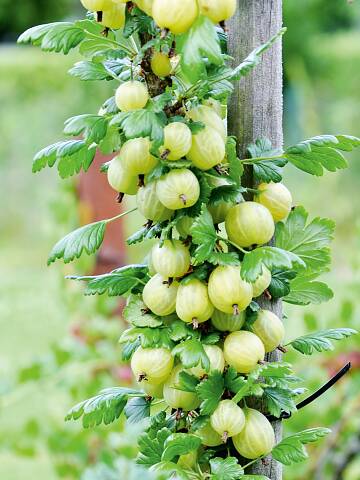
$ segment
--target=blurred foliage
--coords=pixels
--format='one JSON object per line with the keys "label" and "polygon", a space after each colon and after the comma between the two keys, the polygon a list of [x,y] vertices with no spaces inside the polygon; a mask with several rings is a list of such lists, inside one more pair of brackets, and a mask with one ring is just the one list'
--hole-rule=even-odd
{"label": "blurred foliage", "polygon": [[[79,425],[63,424],[63,417],[69,406],[107,386],[130,382],[128,367],[122,367],[117,339],[123,326],[119,314],[112,315],[117,305],[114,299],[81,298],[81,286],[62,280],[64,274],[73,273],[72,267],[59,271],[45,269],[46,256],[54,240],[77,226],[76,199],[72,182],[60,188],[52,171],[36,176],[31,175],[31,156],[42,146],[61,138],[61,124],[69,116],[85,112],[96,112],[99,106],[111,93],[112,85],[101,86],[72,79],[65,74],[77,57],[64,58],[30,49],[9,47],[0,49],[0,69],[7,74],[0,77],[0,101],[5,115],[1,115],[0,172],[6,189],[0,189],[0,202],[7,207],[0,210],[0,220],[6,234],[0,238],[2,274],[0,287],[6,301],[1,308],[0,371],[4,380],[0,380],[0,477],[9,480],[25,477],[30,480],[79,479],[84,471],[83,480],[113,478],[106,465],[113,465],[116,459],[123,458],[118,466],[128,480],[139,476],[128,459],[134,458],[137,430],[130,428],[122,435],[122,424],[84,432]],[[285,119],[286,143],[292,143],[313,133],[346,131],[358,135],[360,122],[359,64],[360,60],[360,12],[358,0],[351,4],[344,0],[284,0],[285,24],[288,28],[285,40],[285,70],[286,74]],[[312,449],[310,462],[285,471],[285,480],[358,480],[360,468],[359,443],[359,392],[360,380],[359,337],[344,342],[333,352],[308,358],[296,356],[297,372],[312,393],[351,358],[354,368],[342,382],[315,403],[296,414],[284,426],[289,433],[322,424],[334,430],[327,441]],[[327,279],[336,292],[336,299],[327,306],[307,307],[302,311],[286,307],[289,340],[318,328],[357,327],[359,315],[360,267],[359,216],[354,200],[360,175],[360,162],[354,158],[348,172],[319,181],[301,174],[288,174],[286,181],[296,200],[317,215],[336,217],[338,227],[333,271]],[[6,0],[0,0],[0,39],[13,39],[22,30],[34,24],[56,21],[81,8],[68,0],[55,2],[27,1],[17,10]],[[77,263],[76,269],[83,272],[92,266],[88,263]],[[46,409],[40,406],[40,400],[46,394]],[[68,328],[72,335],[64,335]]]}

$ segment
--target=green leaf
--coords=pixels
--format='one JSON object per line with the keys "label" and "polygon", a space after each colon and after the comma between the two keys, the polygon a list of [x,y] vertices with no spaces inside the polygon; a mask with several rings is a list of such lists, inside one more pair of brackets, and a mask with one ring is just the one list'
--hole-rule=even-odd
{"label": "green leaf", "polygon": [[240,186],[234,185],[221,185],[223,186],[216,187],[212,190],[210,195],[209,204],[214,205],[222,202],[234,204],[238,202],[242,199],[242,193],[247,190]]}
{"label": "green leaf", "polygon": [[199,448],[201,444],[201,439],[197,436],[192,434],[186,433],[174,433],[167,438],[164,445],[165,449],[162,455],[162,461],[172,461],[176,456],[185,455]]}
{"label": "green leaf", "polygon": [[65,123],[64,133],[67,135],[78,136],[81,134],[84,134],[84,140],[89,143],[94,142],[98,144],[106,135],[108,122],[106,118],[102,116],[89,114],[85,114],[69,118]]}
{"label": "green leaf", "polygon": [[125,330],[121,336],[119,342],[122,343],[134,342],[140,339],[142,348],[146,348],[162,348],[160,347],[171,349],[175,346],[171,339],[169,332],[167,328],[134,327],[129,329]]}
{"label": "green leaf", "polygon": [[140,435],[138,443],[139,453],[136,462],[139,464],[147,466],[148,468],[155,464],[160,463],[165,446],[164,446],[167,439],[172,433],[169,428],[164,427],[158,430],[157,431],[153,428],[146,432]]}
{"label": "green leaf", "polygon": [[287,466],[304,461],[308,456],[308,455],[304,446],[306,444],[315,442],[329,434],[331,431],[326,428],[314,428],[305,430],[282,440],[272,451],[272,455],[274,459]]}
{"label": "green leaf", "polygon": [[275,417],[280,418],[281,413],[285,412],[290,414],[296,411],[296,405],[294,401],[294,395],[290,389],[286,389],[275,387],[271,387],[267,388],[264,388],[263,396],[268,412]]}
{"label": "green leaf", "polygon": [[332,172],[346,168],[348,165],[346,160],[339,150],[349,151],[360,145],[360,139],[353,137],[326,135],[317,136],[299,143],[296,145],[288,148],[285,152],[284,157],[296,167],[310,174],[318,176],[322,176],[325,170]]}
{"label": "green leaf", "polygon": [[176,48],[181,57],[181,69],[182,73],[191,83],[195,83],[197,80],[206,76],[206,69],[204,59],[206,57],[210,63],[218,65],[223,64],[223,59],[217,34],[213,24],[206,16],[199,16],[187,33],[177,37]]}
{"label": "green leaf", "polygon": [[53,167],[58,160],[58,170],[61,177],[66,178],[80,172],[82,170],[87,171],[92,163],[96,152],[96,148],[88,146],[84,140],[70,140],[58,142],[43,149],[35,155],[32,169],[33,173],[38,172],[47,166]]}
{"label": "green leaf", "polygon": [[83,29],[70,22],[58,22],[54,23],[46,24],[33,27],[25,31],[18,39],[18,43],[25,44],[32,44],[39,47],[44,51],[68,54],[70,50],[74,48],[82,42],[86,35]]}
{"label": "green leaf", "polygon": [[142,392],[128,388],[116,387],[103,389],[98,395],[82,402],[73,407],[66,416],[65,420],[76,420],[82,417],[84,428],[87,428],[97,426],[103,423],[107,425],[118,419],[126,404],[129,395],[136,395],[143,396]]}
{"label": "green leaf", "polygon": [[242,479],[244,472],[242,468],[238,463],[238,459],[234,457],[228,457],[224,459],[217,457],[210,460],[211,474],[211,480],[235,480]]}
{"label": "green leaf", "polygon": [[224,379],[221,372],[214,371],[204,380],[197,386],[196,390],[199,397],[202,401],[200,408],[201,415],[211,415],[216,409],[220,401],[224,391]]}
{"label": "green leaf", "polygon": [[124,410],[128,423],[133,424],[138,423],[144,419],[150,417],[150,407],[151,403],[142,397],[135,397],[130,399],[129,399]]}
{"label": "green leaf", "polygon": [[48,265],[63,257],[64,263],[68,263],[81,256],[84,250],[89,255],[96,252],[100,247],[103,241],[106,227],[106,221],[102,221],[94,223],[82,227],[68,234],[55,245],[50,253],[48,260]]}
{"label": "green leaf", "polygon": [[179,375],[179,382],[176,386],[176,389],[183,391],[194,393],[196,393],[196,388],[199,383],[199,379],[193,375],[190,374],[184,371],[181,371]]}
{"label": "green leaf", "polygon": [[107,132],[104,138],[100,141],[99,146],[100,151],[105,155],[108,155],[119,151],[121,147],[121,137],[119,131],[117,127],[112,126],[107,128]]}
{"label": "green leaf", "polygon": [[225,388],[235,394],[243,387],[245,378],[237,373],[237,372],[233,367],[229,367],[226,372],[225,375],[224,382]]}
{"label": "green leaf", "polygon": [[334,295],[332,290],[323,282],[313,281],[313,275],[300,275],[290,282],[290,293],[282,299],[287,303],[305,306],[311,304],[319,304],[328,301],[333,298]]}
{"label": "green leaf", "polygon": [[297,255],[289,251],[276,247],[266,246],[257,248],[246,254],[245,254],[241,268],[241,277],[248,282],[255,282],[262,273],[263,267],[264,266],[271,270],[274,268],[286,268],[291,269],[295,265],[300,265],[305,266],[304,261]]}
{"label": "green leaf", "polygon": [[131,236],[127,239],[127,244],[129,245],[133,245],[144,241],[147,240],[155,238],[160,238],[164,224],[165,223],[160,223],[162,224],[156,224],[150,227],[146,226]]}
{"label": "green leaf", "polygon": [[[327,270],[330,263],[330,251],[329,246],[332,240],[335,226],[334,221],[324,218],[316,218],[307,225],[308,213],[303,207],[299,206],[292,210],[285,223],[279,222],[276,227],[276,246],[293,253],[300,257],[305,264],[307,270],[314,272],[319,272]],[[304,270],[304,265],[297,264],[295,269],[299,271]]]}
{"label": "green leaf", "polygon": [[226,144],[226,157],[229,164],[229,177],[237,186],[241,186],[241,177],[243,176],[244,170],[243,166],[238,157],[236,149],[237,145],[236,138],[232,137],[228,137]]}
{"label": "green leaf", "polygon": [[267,160],[252,162],[254,175],[257,182],[264,182],[268,183],[273,182],[280,182],[282,179],[282,169],[286,164],[288,160],[281,158],[282,153],[281,150],[273,149],[270,141],[267,138],[257,139],[255,143],[248,146],[248,151],[250,154],[251,158],[263,158]]}
{"label": "green leaf", "polygon": [[114,116],[110,123],[112,125],[118,125],[124,132],[126,138],[130,139],[142,137],[147,137],[161,145],[163,141],[163,130],[166,124],[166,116],[163,112],[159,113],[144,109],[142,110],[138,110],[131,112],[122,112]]}
{"label": "green leaf", "polygon": [[194,253],[195,263],[197,265],[202,263],[208,259],[213,251],[217,240],[217,236],[212,217],[207,209],[205,203],[202,206],[200,215],[195,219],[191,227],[190,232],[192,237],[192,241],[197,247]]}
{"label": "green leaf", "polygon": [[133,290],[137,286],[143,283],[142,281],[147,275],[148,268],[144,265],[130,265],[115,270],[110,273],[97,276],[70,276],[66,278],[74,280],[83,281],[87,283],[87,287],[85,291],[85,295],[107,294],[109,296],[122,296]]}
{"label": "green leaf", "polygon": [[274,43],[284,35],[287,29],[283,28],[276,34],[267,42],[253,50],[243,62],[231,72],[231,74],[227,76],[227,80],[239,80],[242,76],[246,76],[250,71],[260,63],[262,54],[266,52]]}
{"label": "green leaf", "polygon": [[125,308],[123,314],[125,319],[131,324],[136,327],[147,327],[154,328],[159,326],[163,323],[160,317],[158,317],[150,312],[148,310],[146,306],[143,302],[141,298],[134,296]]}
{"label": "green leaf", "polygon": [[182,364],[186,369],[201,365],[205,370],[209,370],[210,366],[209,358],[206,354],[202,344],[198,339],[193,338],[185,341],[179,344],[174,348],[172,352],[174,356],[178,356]]}
{"label": "green leaf", "polygon": [[268,290],[272,298],[280,298],[284,297],[290,293],[290,281],[296,277],[297,273],[291,270],[287,270],[273,269],[271,273],[271,282]]}
{"label": "green leaf", "polygon": [[349,328],[341,328],[337,329],[332,329],[324,330],[313,333],[303,336],[299,337],[288,344],[301,353],[307,355],[312,355],[315,351],[319,352],[333,350],[334,348],[331,340],[340,340],[342,339],[358,333],[357,331]]}
{"label": "green leaf", "polygon": [[92,81],[105,80],[111,78],[111,76],[106,68],[103,63],[99,62],[85,61],[79,61],[69,70],[69,74],[75,77],[79,78],[84,81]]}
{"label": "green leaf", "polygon": [[239,257],[237,253],[235,252],[231,252],[227,253],[223,252],[212,252],[208,258],[207,261],[212,264],[215,265],[223,265],[228,266],[226,265],[236,266],[240,265]]}

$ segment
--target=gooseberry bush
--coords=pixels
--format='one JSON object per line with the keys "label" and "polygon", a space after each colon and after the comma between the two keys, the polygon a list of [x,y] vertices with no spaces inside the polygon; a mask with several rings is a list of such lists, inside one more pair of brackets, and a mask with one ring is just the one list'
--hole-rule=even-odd
{"label": "gooseberry bush", "polygon": [[[40,46],[45,51],[66,53],[76,48],[85,59],[75,64],[69,73],[84,81],[113,81],[115,94],[103,103],[98,113],[83,114],[66,120],[64,134],[76,138],[58,142],[43,149],[34,157],[33,172],[57,165],[60,176],[65,179],[90,168],[97,150],[114,156],[102,169],[121,204],[124,196],[136,196],[136,208],[82,227],[60,240],[49,254],[49,265],[60,258],[67,264],[85,253],[94,254],[102,245],[107,225],[138,209],[147,223],[127,240],[129,246],[152,239],[154,243],[144,263],[122,267],[101,276],[71,277],[86,283],[86,295],[124,296],[127,302],[124,315],[130,326],[120,337],[123,358],[130,362],[137,388],[111,387],[73,407],[66,420],[82,418],[84,428],[115,422],[123,412],[130,423],[145,421],[145,431],[139,438],[137,463],[147,468],[153,478],[210,479],[263,479],[267,477],[246,474],[247,467],[270,454],[285,466],[302,461],[307,455],[304,446],[324,436],[330,431],[322,427],[305,430],[277,442],[272,423],[296,412],[297,398],[303,393],[290,363],[270,361],[267,354],[292,348],[305,355],[332,349],[332,340],[339,340],[356,332],[347,328],[324,330],[284,343],[286,324],[270,309],[264,308],[264,299],[300,305],[325,302],[334,296],[330,288],[317,278],[329,268],[334,222],[324,218],[310,219],[305,207],[293,206],[291,192],[281,183],[283,169],[288,163],[308,174],[322,176],[325,170],[334,172],[348,166],[343,154],[360,145],[360,139],[344,135],[326,135],[315,137],[283,150],[276,150],[264,137],[247,146],[248,156],[239,159],[237,139],[227,134],[227,105],[234,84],[260,63],[262,54],[281,38],[285,29],[249,54],[236,68],[228,68],[226,21],[236,12],[236,0],[147,0],[132,2],[113,0],[81,0],[88,13],[85,20],[47,24],[31,28],[19,37],[19,42]],[[242,184],[244,168],[252,168],[255,185]]]}

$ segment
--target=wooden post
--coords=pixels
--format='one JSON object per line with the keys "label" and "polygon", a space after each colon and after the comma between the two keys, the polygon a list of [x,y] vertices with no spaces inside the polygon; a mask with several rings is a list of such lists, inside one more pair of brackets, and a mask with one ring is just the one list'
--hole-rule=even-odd
{"label": "wooden post", "polygon": [[[243,159],[246,155],[246,147],[260,137],[268,137],[275,148],[282,147],[283,143],[282,118],[283,105],[282,98],[282,49],[281,44],[279,40],[270,50],[263,55],[261,63],[251,73],[236,84],[234,93],[229,103],[229,134],[238,137],[238,155]],[[238,0],[237,14],[227,23],[229,39],[229,53],[234,59],[234,66],[239,64],[256,47],[264,43],[282,28],[282,0]],[[269,457],[252,465],[247,473],[267,476],[270,480],[282,480],[282,465]],[[260,302],[262,307],[272,310],[281,318],[282,314],[282,306],[280,301],[272,302],[264,298]],[[245,186],[254,187],[254,182],[251,167],[245,171],[243,182]],[[281,440],[282,432],[281,421],[275,421],[273,425],[277,441]],[[281,361],[281,353],[277,351],[268,355],[266,361]]]}

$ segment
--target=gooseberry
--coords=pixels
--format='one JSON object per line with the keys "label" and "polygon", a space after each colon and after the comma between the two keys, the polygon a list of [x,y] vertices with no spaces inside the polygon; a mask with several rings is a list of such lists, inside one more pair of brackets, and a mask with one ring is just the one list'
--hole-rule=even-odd
{"label": "gooseberry", "polygon": [[245,425],[245,416],[243,411],[236,403],[231,400],[222,400],[210,418],[211,425],[214,430],[220,435],[224,443],[226,442],[228,438],[238,434],[242,431]]}
{"label": "gooseberry", "polygon": [[257,314],[256,321],[252,324],[251,328],[253,332],[260,338],[265,347],[265,352],[271,352],[279,346],[283,340],[285,335],[285,331],[283,323],[277,315],[270,311],[262,309]]}
{"label": "gooseberry", "polygon": [[273,428],[267,418],[260,412],[254,409],[247,408],[244,410],[245,418],[245,427],[239,434],[233,437],[233,442],[236,449],[239,453],[242,456],[249,459],[254,459],[266,455],[271,452],[275,444],[275,437]]}
{"label": "gooseberry", "polygon": [[262,273],[255,282],[252,283],[253,289],[253,297],[256,298],[260,296],[269,286],[271,282],[272,278],[271,273],[268,269],[268,268],[263,265],[262,268]]}
{"label": "gooseberry", "polygon": [[157,194],[156,182],[151,182],[140,188],[139,188],[136,199],[138,211],[147,219],[156,222],[162,222],[168,220],[171,216],[173,212],[165,207],[160,201]]}
{"label": "gooseberry", "polygon": [[292,204],[292,197],[290,192],[283,184],[279,183],[261,183],[256,189],[260,192],[255,196],[255,201],[266,207],[272,215],[275,222],[283,221],[287,217],[291,210]]}
{"label": "gooseberry", "polygon": [[175,312],[176,306],[176,298],[178,287],[178,283],[174,281],[168,284],[167,279],[156,273],[146,284],[143,291],[143,300],[146,306],[155,314],[161,316],[166,316]]}
{"label": "gooseberry", "polygon": [[225,124],[223,120],[219,114],[214,109],[207,105],[203,104],[187,112],[187,116],[194,121],[203,123],[207,126],[210,127],[218,132],[225,143],[227,135]]}
{"label": "gooseberry", "polygon": [[141,137],[139,138],[131,139],[124,143],[120,152],[120,157],[126,169],[130,174],[134,175],[147,174],[156,166],[158,161],[155,157],[151,155],[150,150],[151,144],[149,139]]}
{"label": "gooseberry", "polygon": [[273,219],[269,210],[265,207],[255,202],[244,202],[237,205],[233,206],[227,215],[225,222],[226,231],[230,240],[241,247],[250,247],[256,245],[263,245],[270,241],[274,234],[275,228]]}
{"label": "gooseberry", "polygon": [[154,52],[151,59],[151,67],[152,71],[156,76],[161,77],[166,77],[170,75],[172,71],[172,67],[171,62],[169,56],[164,53],[160,52]]}
{"label": "gooseberry", "polygon": [[168,28],[173,34],[177,35],[185,32],[189,29],[196,19],[198,15],[198,11],[197,0],[154,0],[152,10],[152,17],[160,28]]}
{"label": "gooseberry", "polygon": [[205,425],[195,432],[196,435],[201,438],[202,442],[202,444],[209,447],[213,447],[221,445],[223,442],[221,437],[212,427],[210,423],[211,422],[209,422],[205,424]]}
{"label": "gooseberry", "polygon": [[223,312],[238,315],[241,311],[245,310],[252,300],[253,290],[251,285],[240,278],[240,267],[230,266],[218,266],[211,274],[209,280],[208,289],[211,302],[217,309]]}
{"label": "gooseberry", "polygon": [[219,224],[224,222],[227,215],[233,205],[231,203],[227,203],[227,202],[222,201],[218,203],[213,205],[209,205],[208,208],[209,211],[212,216],[214,224]]}
{"label": "gooseberry", "polygon": [[246,312],[245,310],[241,312],[237,315],[229,314],[222,312],[219,310],[215,309],[213,314],[211,318],[211,322],[216,329],[223,332],[230,332],[237,331],[241,329],[245,322],[246,316]]}
{"label": "gooseberry", "polygon": [[200,9],[201,13],[211,19],[215,24],[228,19],[232,17],[236,10],[236,0],[199,0]]}
{"label": "gooseberry", "polygon": [[188,208],[194,205],[199,198],[200,192],[200,186],[197,178],[193,172],[187,169],[174,169],[159,179],[157,183],[157,195],[164,206],[172,210]]}
{"label": "gooseberry", "polygon": [[98,11],[102,11],[110,9],[113,5],[113,1],[111,0],[80,0],[82,4],[87,10],[96,12]]}
{"label": "gooseberry", "polygon": [[180,319],[187,323],[193,323],[195,328],[200,323],[207,321],[212,315],[214,308],[210,301],[207,286],[198,279],[193,279],[184,284],[180,284],[177,294],[176,305],[176,313]]}
{"label": "gooseberry", "polygon": [[115,156],[111,161],[108,168],[107,175],[108,181],[110,185],[116,192],[131,195],[136,195],[138,188],[138,177],[129,174],[124,167],[124,164],[119,156]]}
{"label": "gooseberry", "polygon": [[138,81],[132,80],[124,83],[118,87],[115,94],[115,98],[116,104],[121,111],[125,112],[132,111],[144,108],[147,103],[149,99],[149,95],[148,90],[145,84]]}
{"label": "gooseberry", "polygon": [[204,349],[206,354],[209,358],[210,366],[209,370],[207,372],[199,363],[199,365],[188,370],[189,373],[201,379],[204,375],[211,373],[215,371],[223,372],[225,367],[225,362],[223,352],[221,348],[215,345],[204,345]]}
{"label": "gooseberry", "polygon": [[176,409],[182,409],[186,411],[190,411],[198,408],[201,402],[197,395],[194,393],[182,391],[176,388],[179,383],[180,379],[180,374],[183,369],[182,365],[177,365],[173,370],[170,376],[164,385],[163,393],[165,401],[169,407]]}
{"label": "gooseberry", "polygon": [[124,3],[113,3],[110,9],[107,9],[102,12],[102,18],[100,23],[104,26],[108,28],[116,30],[122,28],[125,23],[125,13],[126,7]]}
{"label": "gooseberry", "polygon": [[237,331],[229,334],[226,338],[224,344],[224,356],[226,363],[235,368],[238,373],[250,373],[257,366],[258,362],[263,360],[265,355],[265,348],[260,338],[253,333],[246,331]]}
{"label": "gooseberry", "polygon": [[187,158],[198,168],[202,170],[208,170],[222,162],[225,156],[225,144],[220,135],[217,131],[210,127],[205,127],[196,134],[192,136],[192,145],[190,150],[187,155]]}
{"label": "gooseberry", "polygon": [[174,122],[167,125],[164,129],[164,143],[162,149],[163,153],[166,153],[166,157],[168,160],[175,161],[180,159],[186,155],[189,151],[192,145],[192,136],[191,131],[187,125],[181,122]]}
{"label": "gooseberry", "polygon": [[159,385],[165,382],[170,375],[172,370],[174,361],[172,356],[170,350],[163,348],[149,348],[145,349],[141,347],[133,354],[131,361],[131,368],[135,376],[139,382],[146,380],[153,385]]}
{"label": "gooseberry", "polygon": [[187,273],[190,267],[190,255],[189,248],[184,245],[180,240],[165,240],[163,244],[158,243],[153,247],[151,256],[154,269],[165,278],[174,278],[181,277]]}

